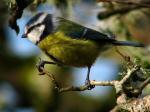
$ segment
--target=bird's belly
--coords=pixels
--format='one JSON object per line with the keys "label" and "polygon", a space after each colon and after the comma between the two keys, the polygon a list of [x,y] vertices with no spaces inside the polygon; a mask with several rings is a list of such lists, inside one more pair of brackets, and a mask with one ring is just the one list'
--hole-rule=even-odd
{"label": "bird's belly", "polygon": [[50,35],[39,43],[38,45],[42,50],[48,54],[52,55],[54,57],[60,61],[64,64],[70,66],[82,67],[91,66],[94,62],[98,56],[100,50],[98,45],[92,41],[87,40],[73,39],[64,35],[63,33],[55,33],[57,34]]}
{"label": "bird's belly", "polygon": [[63,64],[70,66],[83,67],[87,66],[91,66],[93,64],[97,57],[99,53],[98,47],[93,44],[92,45],[90,44],[86,44],[82,43],[78,44],[79,43],[71,44],[73,43],[69,44],[71,43],[61,44],[60,43],[58,44],[52,45],[50,49],[48,50],[51,55],[53,55],[56,59],[60,60]]}

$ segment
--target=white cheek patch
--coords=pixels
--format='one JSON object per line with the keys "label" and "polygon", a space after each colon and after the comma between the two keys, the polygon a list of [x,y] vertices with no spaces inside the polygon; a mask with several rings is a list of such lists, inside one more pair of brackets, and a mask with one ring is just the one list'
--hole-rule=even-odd
{"label": "white cheek patch", "polygon": [[24,34],[27,34],[27,27],[25,27]]}
{"label": "white cheek patch", "polygon": [[35,44],[40,41],[41,35],[42,35],[45,28],[45,25],[41,25],[35,28],[29,33],[27,35],[28,39]]}
{"label": "white cheek patch", "polygon": [[32,32],[28,34],[28,39],[35,44],[39,41],[39,37],[38,36],[40,35],[36,34],[38,33]]}

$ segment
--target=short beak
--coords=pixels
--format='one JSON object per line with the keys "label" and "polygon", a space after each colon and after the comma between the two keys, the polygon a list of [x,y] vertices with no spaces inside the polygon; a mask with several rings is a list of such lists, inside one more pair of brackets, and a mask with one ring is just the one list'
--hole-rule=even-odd
{"label": "short beak", "polygon": [[21,38],[27,38],[27,34],[23,34]]}

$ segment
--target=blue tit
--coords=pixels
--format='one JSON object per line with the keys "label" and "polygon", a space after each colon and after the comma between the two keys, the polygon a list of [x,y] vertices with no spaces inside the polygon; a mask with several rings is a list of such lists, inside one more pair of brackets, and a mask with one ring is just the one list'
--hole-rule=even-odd
{"label": "blue tit", "polygon": [[22,37],[27,38],[40,48],[47,56],[53,60],[52,62],[46,61],[42,61],[39,65],[39,70],[40,72],[40,68],[44,67],[45,64],[52,64],[69,66],[78,67],[87,67],[88,69],[86,80],[86,84],[90,87],[90,81],[89,77],[90,73],[90,69],[93,64],[97,58],[100,54],[113,46],[127,46],[140,47],[144,47],[144,45],[140,43],[135,42],[123,41],[118,41],[114,38],[106,35],[98,31],[83,26],[77,23],[65,19],[60,17],[56,17],[51,14],[49,14],[42,12],[43,13],[39,13],[30,19],[27,23],[25,27],[24,36]]}

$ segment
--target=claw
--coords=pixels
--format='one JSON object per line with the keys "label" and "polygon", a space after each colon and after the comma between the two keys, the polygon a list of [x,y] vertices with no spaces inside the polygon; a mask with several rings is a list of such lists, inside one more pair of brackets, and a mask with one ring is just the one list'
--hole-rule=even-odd
{"label": "claw", "polygon": [[86,80],[85,83],[85,84],[88,88],[88,90],[93,90],[91,89],[95,88],[95,85],[91,85],[90,82],[90,80]]}
{"label": "claw", "polygon": [[37,68],[40,73],[40,75],[43,75],[45,73],[43,72],[44,66],[44,61],[41,60],[41,58],[39,58],[39,62],[36,66]]}

